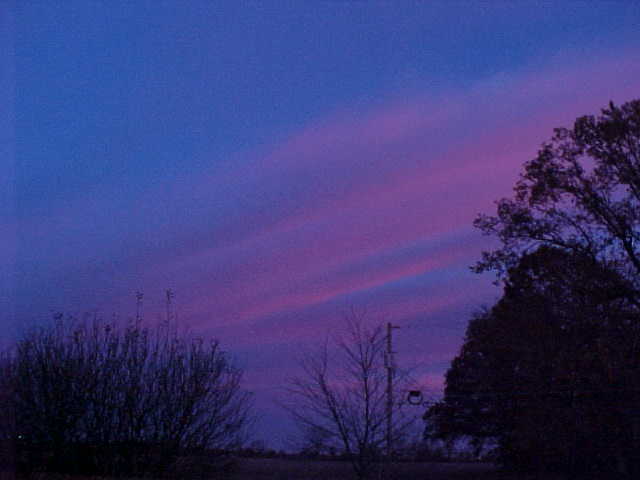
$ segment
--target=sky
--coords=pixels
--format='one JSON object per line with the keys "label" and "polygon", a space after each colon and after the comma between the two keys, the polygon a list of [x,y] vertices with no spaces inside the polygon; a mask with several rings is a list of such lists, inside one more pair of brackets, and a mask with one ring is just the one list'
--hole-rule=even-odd
{"label": "sky", "polygon": [[362,311],[372,326],[393,322],[398,364],[415,367],[416,387],[435,397],[441,392],[444,372],[461,345],[470,314],[501,295],[490,274],[475,275],[468,268],[496,243],[472,228],[478,213],[492,213],[497,199],[509,195],[523,165],[558,126],[569,126],[578,115],[595,114],[604,106],[640,97],[640,3],[632,1],[475,1],[391,2],[103,1],[3,2],[0,6],[0,98],[6,115],[0,116],[1,197],[0,292],[5,314],[0,327],[0,338],[6,344],[27,326],[47,322],[54,311],[80,315],[87,311],[127,319],[135,314],[135,292],[144,292],[143,315],[151,320],[165,312],[165,290],[174,291],[172,306],[179,323],[199,334],[215,336],[245,370],[245,386],[253,392],[259,416],[257,436],[277,447],[285,446],[292,429],[277,404],[287,379],[299,372],[297,359],[317,349],[321,340],[340,331],[349,310]]}

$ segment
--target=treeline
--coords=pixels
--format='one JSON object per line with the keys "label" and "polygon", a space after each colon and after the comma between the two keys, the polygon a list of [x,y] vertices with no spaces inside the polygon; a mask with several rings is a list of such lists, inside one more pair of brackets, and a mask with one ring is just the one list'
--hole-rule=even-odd
{"label": "treeline", "polygon": [[136,321],[125,324],[94,319],[81,321],[57,315],[53,324],[30,329],[2,360],[2,438],[13,450],[13,463],[19,472],[47,471],[68,473],[133,476],[169,474],[178,470],[183,474],[196,466],[212,474],[224,467],[225,462],[215,460],[222,453],[242,445],[251,416],[251,398],[241,387],[242,372],[221,349],[217,341],[206,341],[183,332],[167,321],[153,328]]}
{"label": "treeline", "polygon": [[489,443],[496,444],[495,457],[505,466],[527,470],[548,470],[565,472],[570,479],[585,473],[603,476],[614,472],[636,478],[640,471],[640,100],[617,106],[611,104],[598,116],[579,117],[572,128],[557,128],[552,139],[542,147],[537,156],[529,162],[514,189],[514,197],[498,201],[496,216],[481,215],[475,223],[485,234],[495,236],[502,243],[496,250],[484,253],[475,270],[496,272],[505,290],[497,304],[476,314],[470,321],[463,346],[447,373],[444,399],[426,412],[426,438],[468,438],[479,452]]}

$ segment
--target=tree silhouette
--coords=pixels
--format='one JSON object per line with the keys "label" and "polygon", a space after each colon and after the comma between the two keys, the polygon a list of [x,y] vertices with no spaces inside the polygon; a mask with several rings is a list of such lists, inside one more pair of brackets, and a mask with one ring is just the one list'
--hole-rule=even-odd
{"label": "tree silhouette", "polygon": [[169,469],[179,456],[214,449],[223,450],[237,446],[241,442],[250,414],[250,397],[241,388],[242,371],[233,365],[216,341],[206,341],[181,332],[173,325],[166,322],[154,328],[144,326],[138,321],[123,325],[98,319],[80,321],[58,315],[52,325],[31,329],[19,340],[7,366],[12,401],[15,413],[15,428],[12,434],[17,446],[19,466],[25,469],[40,468],[57,471],[127,475],[147,473],[156,469]]}
{"label": "tree silhouette", "polygon": [[638,305],[640,286],[640,100],[633,100],[618,107],[611,103],[598,117],[584,116],[577,119],[572,128],[557,128],[550,142],[544,144],[536,157],[525,164],[524,171],[514,189],[514,198],[498,200],[496,216],[480,215],[474,224],[488,235],[495,235],[502,243],[498,249],[483,254],[483,258],[476,266],[476,271],[493,270],[504,276],[509,267],[515,266],[523,254],[534,250],[543,244],[589,256],[617,271],[629,281],[630,290],[621,291]]}
{"label": "tree silhouette", "polygon": [[[366,478],[370,476],[386,445],[386,396],[387,375],[385,360],[385,336],[382,327],[368,328],[364,325],[364,317],[353,312],[346,320],[345,335],[337,341],[337,350],[331,351],[328,342],[317,353],[309,355],[302,362],[302,375],[291,380],[287,392],[289,401],[284,405],[299,425],[311,448],[318,450],[325,448],[338,452],[350,459],[358,478]],[[406,389],[407,375],[399,374],[393,378],[395,395],[393,399],[394,420],[392,428],[394,438],[398,440],[415,420],[400,409],[398,393]]]}
{"label": "tree silhouette", "polygon": [[426,420],[435,425],[435,437],[468,436],[479,446],[483,440],[492,439],[498,441],[500,462],[522,468],[552,468],[571,472],[579,469],[606,470],[622,462],[627,469],[634,468],[634,421],[629,417],[640,401],[640,365],[636,362],[639,327],[637,309],[627,298],[615,294],[619,285],[626,283],[617,273],[602,267],[590,258],[542,246],[538,251],[524,256],[517,267],[511,268],[505,280],[504,295],[494,307],[476,315],[469,324],[464,344],[447,373],[444,400],[427,411]]}
{"label": "tree silhouette", "polygon": [[474,223],[484,234],[496,236],[502,243],[496,250],[485,252],[474,268],[478,272],[493,270],[505,286],[503,297],[494,307],[475,316],[470,323],[463,348],[449,370],[444,401],[430,409],[425,417],[437,425],[436,431],[445,436],[465,433],[480,442],[483,438],[498,438],[501,460],[516,465],[532,465],[544,451],[544,463],[575,471],[579,451],[591,467],[617,464],[623,469],[638,469],[638,459],[631,452],[639,450],[640,425],[638,418],[638,359],[640,339],[640,99],[617,106],[612,103],[597,116],[578,117],[572,128],[558,128],[532,161],[527,162],[511,197],[497,201],[497,215],[480,215]]}

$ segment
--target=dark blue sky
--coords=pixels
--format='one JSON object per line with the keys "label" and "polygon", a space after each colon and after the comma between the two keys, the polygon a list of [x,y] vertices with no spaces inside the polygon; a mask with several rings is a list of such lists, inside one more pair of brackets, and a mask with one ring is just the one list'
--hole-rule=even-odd
{"label": "dark blue sky", "polygon": [[640,2],[604,2],[134,2],[18,1],[0,6],[1,88],[5,114],[0,121],[0,154],[7,162],[2,182],[3,256],[6,267],[0,287],[13,315],[0,332],[6,340],[17,327],[46,319],[55,311],[132,315],[135,291],[144,290],[147,318],[161,312],[164,288],[173,288],[182,323],[217,336],[244,364],[259,407],[273,413],[276,388],[291,371],[284,359],[314,347],[314,339],[340,323],[340,314],[351,305],[367,307],[374,322],[392,320],[407,327],[397,338],[406,363],[421,362],[420,382],[436,393],[449,360],[455,355],[470,312],[500,294],[486,278],[469,274],[468,267],[490,243],[470,227],[477,212],[491,212],[493,200],[508,194],[520,168],[555,128],[607,104],[637,98],[640,91]]}
{"label": "dark blue sky", "polygon": [[469,86],[478,80],[503,72],[524,69],[564,50],[578,57],[588,55],[595,48],[604,51],[638,43],[638,7],[632,2],[519,2],[518,7],[506,2],[437,3],[391,2],[329,2],[303,6],[298,2],[159,2],[67,2],[19,2],[15,10],[17,82],[20,86],[16,100],[16,125],[20,133],[17,154],[24,159],[17,171],[18,214],[26,215],[51,208],[52,202],[105,182],[138,184],[215,164],[225,165],[233,153],[284,138],[296,128],[337,109],[375,103],[391,95],[402,95],[426,88],[436,92]]}

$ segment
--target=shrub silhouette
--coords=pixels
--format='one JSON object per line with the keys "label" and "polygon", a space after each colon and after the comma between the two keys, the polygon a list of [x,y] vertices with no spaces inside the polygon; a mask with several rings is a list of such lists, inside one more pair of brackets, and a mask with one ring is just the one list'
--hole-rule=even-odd
{"label": "shrub silhouette", "polygon": [[123,325],[98,319],[82,320],[57,315],[52,324],[28,330],[3,362],[4,382],[15,421],[5,428],[4,437],[15,441],[17,467],[22,471],[43,470],[70,473],[122,475],[155,474],[170,470],[181,456],[235,448],[243,441],[250,414],[250,397],[241,388],[242,371],[234,365],[215,340],[207,341],[193,336],[166,322],[152,328],[138,321]]}

